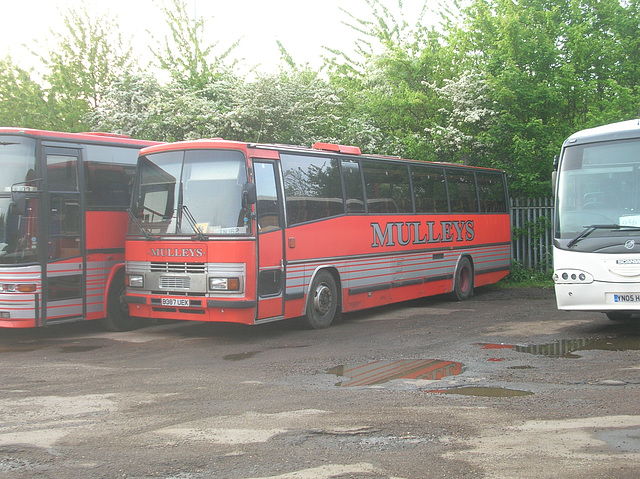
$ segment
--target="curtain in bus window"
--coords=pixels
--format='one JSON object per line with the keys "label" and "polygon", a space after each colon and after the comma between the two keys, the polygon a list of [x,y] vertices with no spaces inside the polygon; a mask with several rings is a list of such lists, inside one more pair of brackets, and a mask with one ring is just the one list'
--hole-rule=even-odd
{"label": "curtain in bus window", "polygon": [[473,172],[454,169],[447,169],[446,174],[448,190],[450,201],[451,212],[461,213],[468,212],[478,212],[478,205],[474,174]]}
{"label": "curtain in bus window", "polygon": [[476,178],[480,202],[480,211],[487,213],[502,213],[507,212],[505,188],[502,175],[498,173],[482,172],[476,172]]}
{"label": "curtain in bus window", "polygon": [[283,171],[288,222],[289,226],[301,223],[344,214],[344,204],[342,194],[342,184],[337,160],[324,157],[316,157],[286,154],[281,154],[281,162]]}
{"label": "curtain in bus window", "polygon": [[366,190],[368,212],[371,214],[388,213],[413,213],[413,208],[408,168],[408,165],[404,164],[378,161],[364,160],[362,164]]}
{"label": "curtain in bus window", "polygon": [[418,165],[411,165],[411,169],[415,200],[416,208],[416,213],[444,213],[448,212],[448,205],[445,180],[444,169],[439,167]]}

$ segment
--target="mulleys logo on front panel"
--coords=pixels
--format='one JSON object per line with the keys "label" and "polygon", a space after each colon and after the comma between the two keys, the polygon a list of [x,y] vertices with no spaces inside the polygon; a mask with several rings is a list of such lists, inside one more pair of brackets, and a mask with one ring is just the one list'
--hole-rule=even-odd
{"label": "mulleys logo on front panel", "polygon": [[467,242],[472,241],[475,237],[474,224],[473,220],[463,221],[428,221],[424,223],[418,222],[398,222],[386,223],[385,227],[377,223],[371,223],[373,234],[373,238],[372,247],[392,246],[401,245],[399,246],[430,244],[461,242]]}
{"label": "mulleys logo on front panel", "polygon": [[150,248],[148,252],[149,256],[160,257],[174,257],[195,258],[199,258],[204,256],[204,250],[200,248]]}

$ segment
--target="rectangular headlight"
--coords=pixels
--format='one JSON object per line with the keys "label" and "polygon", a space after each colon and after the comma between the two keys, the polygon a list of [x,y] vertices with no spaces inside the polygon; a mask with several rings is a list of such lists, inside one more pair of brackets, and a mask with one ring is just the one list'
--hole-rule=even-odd
{"label": "rectangular headlight", "polygon": [[31,293],[36,292],[36,284],[19,283],[17,284],[0,284],[0,292],[15,293]]}
{"label": "rectangular headlight", "polygon": [[144,286],[144,276],[142,275],[134,274],[130,274],[128,275],[127,276],[127,286],[134,288],[143,288]]}
{"label": "rectangular headlight", "polygon": [[223,291],[236,292],[240,291],[240,279],[236,277],[209,277],[209,289],[212,291]]}

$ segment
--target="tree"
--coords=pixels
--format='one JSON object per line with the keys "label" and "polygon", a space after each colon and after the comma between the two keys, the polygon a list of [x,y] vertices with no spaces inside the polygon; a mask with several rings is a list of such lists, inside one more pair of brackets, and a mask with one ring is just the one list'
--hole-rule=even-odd
{"label": "tree", "polygon": [[[357,145],[369,145],[370,151],[425,160],[440,160],[433,141],[441,141],[436,122],[448,100],[440,96],[441,88],[445,87],[445,81],[455,77],[456,66],[451,62],[451,54],[446,45],[446,38],[433,26],[426,26],[421,23],[427,10],[425,1],[421,14],[411,26],[401,17],[397,17],[379,0],[366,0],[370,8],[371,19],[360,18],[350,15],[353,27],[363,36],[358,45],[357,58],[351,58],[339,52],[333,52],[342,58],[342,62],[332,61],[329,67],[330,77],[333,84],[339,85],[347,91],[352,120],[345,135]],[[462,154],[452,157],[446,156],[446,161],[461,161]],[[403,2],[398,2],[400,11]]]}
{"label": "tree", "polygon": [[31,78],[30,73],[16,66],[10,57],[6,57],[4,60],[0,60],[0,125],[5,126],[32,128],[47,128],[51,126],[51,122],[45,98],[45,93],[40,85]]}
{"label": "tree", "polygon": [[342,102],[340,91],[321,79],[316,72],[306,69],[302,70],[295,69],[288,71],[283,70],[277,74],[259,76],[255,81],[245,83],[238,93],[234,107],[229,113],[228,133],[230,138],[239,139],[246,141],[285,143],[309,146],[317,141],[337,141],[339,137],[340,121],[342,117]]}
{"label": "tree", "polygon": [[65,32],[52,32],[53,44],[47,56],[38,55],[48,71],[42,76],[46,85],[46,99],[50,109],[54,113],[53,128],[65,131],[80,131],[87,128],[82,119],[85,114],[100,105],[105,93],[123,73],[132,69],[134,64],[130,47],[126,46],[117,28],[117,19],[112,19],[104,15],[93,17],[84,5],[77,10],[68,10],[63,17]]}
{"label": "tree", "polygon": [[160,69],[168,73],[172,81],[190,86],[193,90],[197,90],[222,75],[227,76],[231,74],[233,63],[229,66],[224,63],[231,53],[237,46],[241,40],[237,40],[219,54],[215,55],[215,51],[219,46],[219,42],[207,45],[204,40],[205,19],[201,18],[191,20],[187,12],[187,7],[184,0],[167,0],[169,4],[163,3],[161,9],[166,17],[166,22],[171,34],[158,43],[156,47],[151,50],[157,65]]}

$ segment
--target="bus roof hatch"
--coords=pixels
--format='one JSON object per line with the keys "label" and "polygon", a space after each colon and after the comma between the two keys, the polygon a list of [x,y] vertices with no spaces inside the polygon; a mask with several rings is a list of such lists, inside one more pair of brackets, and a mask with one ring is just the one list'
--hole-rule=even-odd
{"label": "bus roof hatch", "polygon": [[329,143],[316,142],[313,146],[313,149],[317,149],[321,150],[337,152],[345,154],[361,155],[361,151],[359,147],[353,146],[341,145]]}

